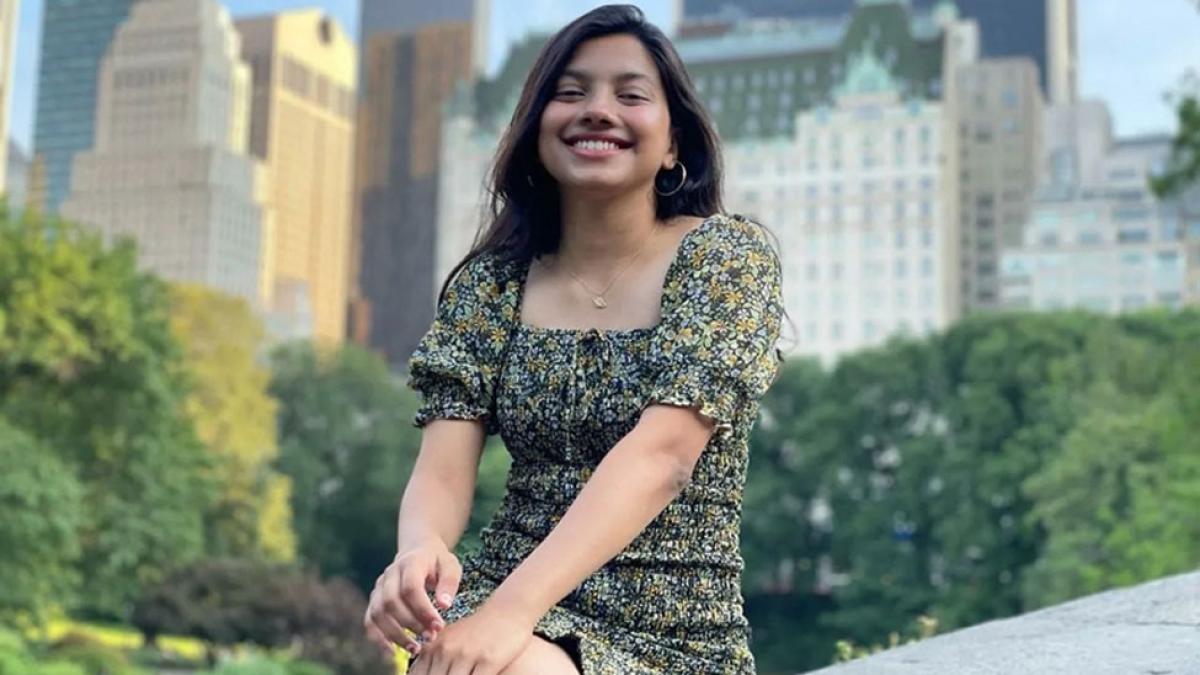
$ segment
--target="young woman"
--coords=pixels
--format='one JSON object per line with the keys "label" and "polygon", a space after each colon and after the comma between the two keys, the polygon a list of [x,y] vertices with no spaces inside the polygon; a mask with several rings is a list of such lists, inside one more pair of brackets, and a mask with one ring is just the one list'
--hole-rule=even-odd
{"label": "young woman", "polygon": [[[632,6],[605,6],[578,18],[550,40],[531,71],[494,165],[492,225],[443,288],[435,321],[411,358],[409,384],[424,396],[415,423],[424,429],[419,457],[400,506],[397,556],[378,579],[364,622],[368,635],[387,651],[395,643],[416,654],[413,675],[704,673],[754,673],[740,588],[739,524],[750,427],[780,362],[776,346],[782,313],[780,263],[762,228],[738,216],[721,214],[719,143],[679,57],[667,38]],[[460,561],[451,553],[468,521],[483,440],[499,432],[513,458],[504,503],[482,534],[482,549]]]}

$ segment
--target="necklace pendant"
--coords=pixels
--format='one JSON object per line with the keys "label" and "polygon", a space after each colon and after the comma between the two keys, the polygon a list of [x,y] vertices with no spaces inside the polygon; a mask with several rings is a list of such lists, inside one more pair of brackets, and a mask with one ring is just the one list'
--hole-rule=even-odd
{"label": "necklace pendant", "polygon": [[595,296],[593,299],[593,303],[595,307],[599,309],[603,309],[607,307],[607,304],[603,297],[599,296]]}

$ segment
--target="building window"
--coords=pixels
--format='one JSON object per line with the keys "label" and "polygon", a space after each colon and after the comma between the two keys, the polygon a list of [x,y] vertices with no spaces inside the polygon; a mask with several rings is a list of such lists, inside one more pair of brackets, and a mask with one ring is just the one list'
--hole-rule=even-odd
{"label": "building window", "polygon": [[1121,229],[1118,233],[1118,242],[1125,244],[1136,243],[1144,243],[1148,242],[1150,238],[1148,230],[1143,228],[1137,228],[1135,229]]}

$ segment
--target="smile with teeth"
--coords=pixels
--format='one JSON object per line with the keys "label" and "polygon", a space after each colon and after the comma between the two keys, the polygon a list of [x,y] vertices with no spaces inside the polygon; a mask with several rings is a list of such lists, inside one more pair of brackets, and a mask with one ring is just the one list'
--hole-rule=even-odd
{"label": "smile with teeth", "polygon": [[609,141],[587,140],[581,140],[572,144],[572,147],[580,149],[597,151],[614,150],[621,149],[617,144]]}

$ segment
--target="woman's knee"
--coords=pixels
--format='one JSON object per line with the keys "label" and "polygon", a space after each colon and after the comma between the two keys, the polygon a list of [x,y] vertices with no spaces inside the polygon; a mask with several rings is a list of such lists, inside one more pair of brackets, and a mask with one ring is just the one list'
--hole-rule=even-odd
{"label": "woman's knee", "polygon": [[535,635],[520,655],[507,667],[499,675],[580,675],[580,672],[565,649],[554,643]]}

